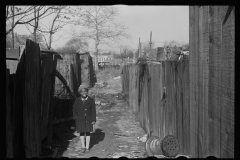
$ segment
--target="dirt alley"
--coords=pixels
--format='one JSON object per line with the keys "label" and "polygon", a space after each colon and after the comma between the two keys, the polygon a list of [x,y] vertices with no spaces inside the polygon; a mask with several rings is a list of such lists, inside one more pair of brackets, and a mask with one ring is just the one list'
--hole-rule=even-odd
{"label": "dirt alley", "polygon": [[[72,130],[70,135],[68,131],[65,135],[65,137],[62,133],[62,140],[64,139],[66,143],[59,148],[56,158],[62,157],[75,158],[88,158],[92,157],[105,158],[117,158],[121,157],[134,158],[146,158],[147,156],[144,147],[144,143],[138,140],[137,138],[142,136],[146,133],[141,127],[139,122],[137,122],[131,112],[130,112],[126,102],[123,100],[118,99],[117,95],[121,92],[121,81],[120,77],[117,77],[108,79],[105,83],[99,81],[94,87],[89,90],[89,96],[95,95],[95,99],[97,112],[97,121],[94,127],[94,130],[91,134],[90,149],[90,153],[86,154],[83,154],[78,151],[81,149],[81,143],[76,131]],[[70,124],[73,126],[74,123]]]}

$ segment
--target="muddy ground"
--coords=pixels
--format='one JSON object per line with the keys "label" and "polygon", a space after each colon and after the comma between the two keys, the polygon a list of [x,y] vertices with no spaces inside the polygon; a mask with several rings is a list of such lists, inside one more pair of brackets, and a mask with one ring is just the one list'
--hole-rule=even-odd
{"label": "muddy ground", "polygon": [[[65,123],[64,129],[60,133],[55,133],[53,139],[53,143],[55,143],[55,147],[52,143],[51,153],[48,154],[53,154],[54,148],[58,148],[55,158],[65,157],[72,158],[88,158],[92,157],[103,158],[117,158],[121,157],[134,158],[146,158],[147,156],[145,151],[143,142],[139,141],[137,137],[144,136],[145,132],[141,127],[139,122],[135,119],[129,108],[127,104],[124,100],[118,98],[118,93],[120,93],[122,89],[121,86],[121,80],[119,76],[115,75],[115,77],[112,75],[98,80],[97,84],[89,91],[90,96],[95,96],[96,107],[97,113],[97,121],[94,127],[94,131],[91,133],[90,148],[90,153],[86,154],[80,153],[81,145],[80,139],[78,135],[74,129],[70,129],[74,126],[74,121],[70,121]],[[47,146],[49,151],[50,145],[46,145],[42,148],[46,151]]]}

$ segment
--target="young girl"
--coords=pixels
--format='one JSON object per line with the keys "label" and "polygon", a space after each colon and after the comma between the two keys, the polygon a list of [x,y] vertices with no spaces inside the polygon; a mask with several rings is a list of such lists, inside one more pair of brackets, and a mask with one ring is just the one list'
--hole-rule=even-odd
{"label": "young girl", "polygon": [[[76,129],[79,134],[80,131],[80,138],[82,146],[82,150],[80,150],[84,153],[89,153],[90,136],[90,132],[94,131],[93,130],[93,126],[96,122],[96,110],[95,103],[94,99],[88,96],[88,87],[84,85],[80,85],[80,86],[78,90],[80,97],[76,99],[76,100],[73,106],[73,119],[75,119],[76,125]],[[85,143],[85,138],[86,140],[86,146]]]}

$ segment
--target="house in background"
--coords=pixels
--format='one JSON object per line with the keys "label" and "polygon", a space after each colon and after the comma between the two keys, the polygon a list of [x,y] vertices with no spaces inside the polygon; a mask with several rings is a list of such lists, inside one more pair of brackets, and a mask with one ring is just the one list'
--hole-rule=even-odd
{"label": "house in background", "polygon": [[[98,57],[98,64],[100,69],[105,68],[107,66],[108,66],[112,65],[112,61],[114,61],[114,59],[113,55],[112,55],[108,53],[101,53],[103,54],[99,54]],[[95,62],[95,51],[92,55],[93,59],[93,62]],[[95,63],[94,64],[95,66]]]}

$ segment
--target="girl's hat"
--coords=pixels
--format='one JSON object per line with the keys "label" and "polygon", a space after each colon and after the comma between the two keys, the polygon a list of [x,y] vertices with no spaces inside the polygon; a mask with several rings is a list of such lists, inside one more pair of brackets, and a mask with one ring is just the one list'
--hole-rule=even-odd
{"label": "girl's hat", "polygon": [[87,85],[83,84],[79,86],[78,91],[79,92],[83,89],[85,89],[89,90],[89,87]]}

